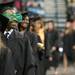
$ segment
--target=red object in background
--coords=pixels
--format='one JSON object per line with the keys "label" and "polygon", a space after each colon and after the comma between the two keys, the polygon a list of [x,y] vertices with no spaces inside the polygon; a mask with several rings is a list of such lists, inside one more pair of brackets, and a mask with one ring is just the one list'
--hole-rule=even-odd
{"label": "red object in background", "polygon": [[26,4],[24,4],[26,3],[21,1],[23,0],[14,0],[14,5],[15,5],[17,9],[22,10],[23,8],[23,6],[24,8]]}
{"label": "red object in background", "polygon": [[20,0],[15,0],[15,5],[17,9],[21,9],[21,5],[22,7]]}

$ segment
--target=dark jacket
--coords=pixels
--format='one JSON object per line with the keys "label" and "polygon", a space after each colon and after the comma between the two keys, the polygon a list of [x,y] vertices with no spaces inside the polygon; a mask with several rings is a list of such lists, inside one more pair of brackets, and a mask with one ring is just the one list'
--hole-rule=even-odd
{"label": "dark jacket", "polygon": [[63,43],[64,53],[67,55],[68,59],[73,60],[75,59],[75,49],[74,51],[73,46],[75,46],[75,31],[71,32],[70,34],[66,34],[63,39],[63,41],[64,45]]}
{"label": "dark jacket", "polygon": [[50,31],[46,31],[45,34],[45,45],[46,55],[47,57],[50,56],[51,53],[50,52],[53,46],[55,46],[57,49],[58,45],[58,32],[55,30],[51,31],[50,33]]}

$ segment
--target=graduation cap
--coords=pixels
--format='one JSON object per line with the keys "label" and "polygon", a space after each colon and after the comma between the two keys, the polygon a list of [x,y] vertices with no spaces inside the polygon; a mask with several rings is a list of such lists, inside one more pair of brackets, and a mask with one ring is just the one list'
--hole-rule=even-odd
{"label": "graduation cap", "polygon": [[12,2],[2,3],[0,3],[0,10],[3,12],[8,9],[11,9],[14,5],[14,1],[10,1]]}
{"label": "graduation cap", "polygon": [[4,16],[10,20],[11,21],[15,20],[16,21],[19,23],[20,22],[22,22],[22,16],[19,12],[11,14],[4,12],[3,15]]}
{"label": "graduation cap", "polygon": [[7,24],[9,21],[9,19],[1,14],[0,15],[0,31],[3,32],[4,32],[5,28],[6,30]]}

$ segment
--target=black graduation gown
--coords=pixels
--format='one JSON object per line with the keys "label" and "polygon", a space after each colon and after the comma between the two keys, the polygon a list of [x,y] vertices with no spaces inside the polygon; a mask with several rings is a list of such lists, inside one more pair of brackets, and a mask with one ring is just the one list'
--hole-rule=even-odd
{"label": "black graduation gown", "polygon": [[26,62],[23,64],[25,64],[24,67],[23,75],[35,75],[35,60],[34,53],[32,49],[31,44],[29,38],[25,33],[23,38],[24,42],[24,46],[26,46],[25,49],[26,50],[25,53],[26,57],[25,58]]}
{"label": "black graduation gown", "polygon": [[[17,31],[15,29],[9,37],[10,38],[6,40],[7,45],[11,50],[13,54],[14,64],[15,62],[15,67],[16,75],[29,75],[28,72],[29,72],[29,67],[32,65],[30,64],[34,64],[33,61],[34,63],[33,58],[34,60],[32,53],[32,48],[31,48],[29,40],[27,36],[26,36],[24,41],[23,36]],[[34,75],[35,74],[30,74],[30,75]]]}
{"label": "black graduation gown", "polygon": [[28,31],[24,33],[27,34],[30,40],[30,41],[33,51],[35,59],[35,75],[40,75],[40,73],[39,69],[40,71],[39,66],[39,58],[37,48],[37,44],[38,40],[37,35],[33,32]]}
{"label": "black graduation gown", "polygon": [[[32,67],[31,72],[35,73],[35,75],[39,75],[39,72],[37,72],[38,66],[38,62],[37,49],[37,37],[35,33],[28,31],[23,31],[25,32],[20,32],[23,36],[24,34],[24,40],[27,34],[28,39],[29,37],[30,42],[33,52],[34,60],[33,60],[35,65]],[[31,73],[30,72],[30,74],[31,74]]]}
{"label": "black graduation gown", "polygon": [[7,48],[1,48],[0,51],[1,51],[0,54],[1,52],[0,57],[0,75],[15,75],[14,69],[14,65],[11,51]]}
{"label": "black graduation gown", "polygon": [[[46,74],[45,65],[45,50],[42,48],[38,47],[37,49],[38,49],[37,53],[38,52],[39,61],[38,59],[39,65],[38,64],[39,67],[39,75],[45,75]],[[42,43],[42,41],[40,37],[40,36],[37,35],[38,41],[37,43]]]}
{"label": "black graduation gown", "polygon": [[24,33],[27,34],[27,35],[29,38],[31,45],[33,49],[33,52],[36,53],[37,51],[37,35],[33,32],[28,31]]}

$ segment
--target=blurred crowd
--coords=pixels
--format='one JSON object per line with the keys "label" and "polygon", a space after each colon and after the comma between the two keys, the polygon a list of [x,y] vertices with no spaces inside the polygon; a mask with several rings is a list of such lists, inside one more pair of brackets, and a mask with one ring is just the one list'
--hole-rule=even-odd
{"label": "blurred crowd", "polygon": [[69,64],[69,61],[73,63],[75,63],[75,18],[69,19],[71,20],[66,21],[64,30],[59,32],[56,26],[55,27],[55,22],[52,20],[44,21],[41,16],[40,16],[36,14],[32,14],[26,11],[21,13],[17,9],[13,7],[14,8],[7,7],[9,8],[4,9],[4,11],[1,15],[0,13],[0,75],[46,75],[46,71],[51,67],[54,67],[55,71],[55,74],[57,74],[57,68],[60,63],[63,62],[64,70],[65,71],[67,71],[67,68]]}

